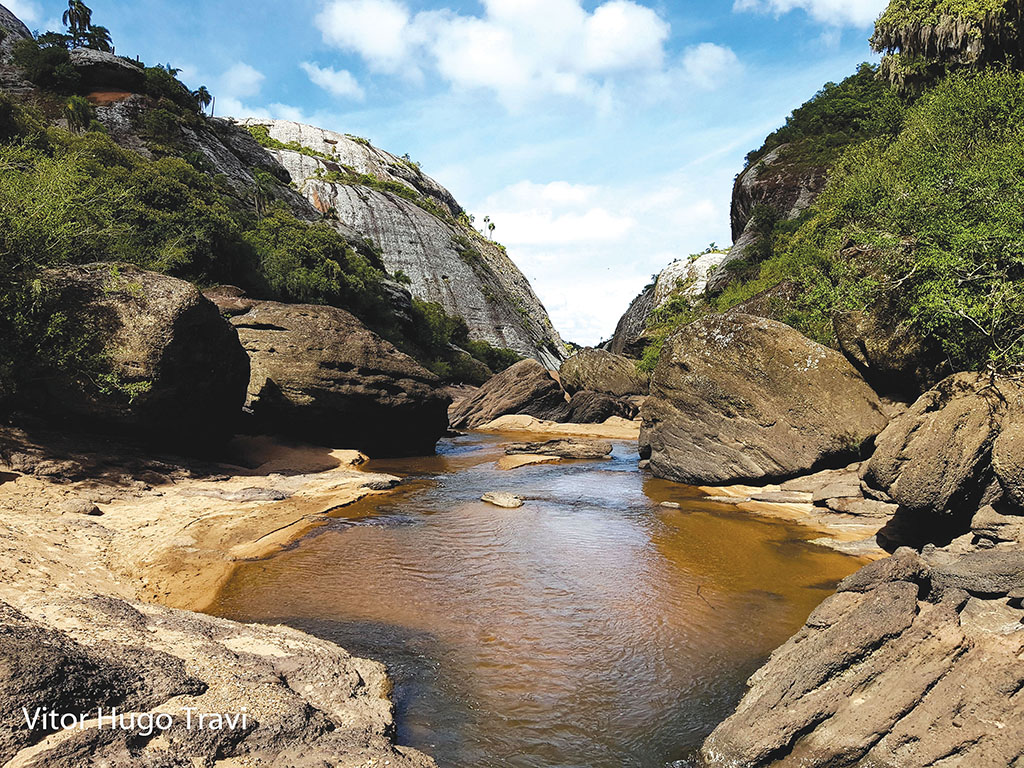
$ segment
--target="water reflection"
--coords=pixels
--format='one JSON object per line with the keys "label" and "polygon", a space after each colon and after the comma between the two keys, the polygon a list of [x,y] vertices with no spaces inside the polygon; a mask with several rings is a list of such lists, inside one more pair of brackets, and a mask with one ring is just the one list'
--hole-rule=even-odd
{"label": "water reflection", "polygon": [[[836,581],[856,569],[858,561],[804,544],[793,528],[724,511],[698,500],[694,490],[641,476],[631,445],[619,445],[610,461],[531,466],[507,473],[496,469],[500,438],[475,435],[447,442],[439,457],[373,463],[372,469],[413,477],[397,494],[345,509],[345,515],[285,553],[242,568],[225,589],[213,612],[244,620],[285,622],[338,643],[355,653],[387,661],[397,682],[400,740],[435,755],[440,766],[654,768],[684,757],[737,702],[748,674],[805,619]],[[479,502],[480,495],[489,490],[509,490],[529,500],[521,510],[503,510]],[[666,499],[683,503],[681,511],[657,506]]]}

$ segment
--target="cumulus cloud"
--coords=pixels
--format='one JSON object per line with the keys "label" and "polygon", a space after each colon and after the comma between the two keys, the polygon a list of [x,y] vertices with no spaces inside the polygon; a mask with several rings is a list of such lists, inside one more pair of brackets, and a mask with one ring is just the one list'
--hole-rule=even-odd
{"label": "cumulus cloud", "polygon": [[[483,15],[468,15],[448,10],[415,12],[398,0],[329,0],[315,20],[327,43],[347,52],[359,54],[372,69],[416,77],[427,69],[435,71],[455,88],[491,90],[510,106],[543,95],[570,96],[605,105],[612,80],[662,71],[666,60],[665,45],[671,30],[669,24],[651,8],[631,0],[606,0],[589,12],[579,0],[483,0]],[[713,46],[719,53],[729,50]]]}
{"label": "cumulus cloud", "polygon": [[365,95],[356,78],[348,71],[321,67],[314,63],[308,62],[303,62],[299,65],[307,74],[312,82],[336,96],[361,100]]}
{"label": "cumulus cloud", "polygon": [[734,11],[745,11],[766,12],[782,14],[798,9],[802,9],[815,19],[831,26],[842,26],[865,27],[871,26],[888,4],[888,0],[734,0]]}
{"label": "cumulus cloud", "polygon": [[243,98],[257,95],[261,90],[265,75],[247,63],[238,62],[218,77],[218,87],[225,96],[235,98]]}
{"label": "cumulus cloud", "polygon": [[730,75],[740,69],[739,59],[731,49],[711,43],[701,43],[686,50],[683,55],[680,68],[683,79],[697,87],[710,90],[716,87]]}
{"label": "cumulus cloud", "polygon": [[41,11],[38,5],[30,0],[4,0],[3,4],[8,10],[29,27],[38,23],[41,19]]}

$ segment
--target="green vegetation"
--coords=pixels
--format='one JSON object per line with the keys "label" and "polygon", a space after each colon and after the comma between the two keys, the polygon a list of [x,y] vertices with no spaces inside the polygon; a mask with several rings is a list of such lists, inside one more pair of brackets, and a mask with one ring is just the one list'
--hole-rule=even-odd
{"label": "green vegetation", "polygon": [[882,62],[882,75],[901,91],[919,92],[949,73],[965,67],[972,68],[992,64],[1007,64],[1018,68],[1024,65],[1024,4],[1019,0],[893,0],[878,21],[871,42],[875,50],[886,54]]}
{"label": "green vegetation", "polygon": [[874,66],[866,63],[861,65],[856,73],[838,84],[828,83],[811,99],[792,113],[785,125],[768,136],[762,147],[748,154],[746,161],[748,167],[781,145],[788,144],[786,159],[792,163],[825,167],[838,158],[846,147],[876,136],[893,135],[899,131],[904,107],[902,101],[878,77],[878,69]]}
{"label": "green vegetation", "polygon": [[773,255],[760,268],[757,278],[718,297],[719,310],[785,279],[797,280],[804,290],[788,321],[824,344],[832,341],[831,315],[838,308],[867,308],[879,293],[896,300],[924,337],[938,342],[956,370],[979,369],[1011,370],[1024,364],[1024,74],[1002,69],[950,76],[928,92],[907,112],[904,129],[895,139],[876,138],[850,150],[833,169],[826,190],[795,232],[781,233]]}

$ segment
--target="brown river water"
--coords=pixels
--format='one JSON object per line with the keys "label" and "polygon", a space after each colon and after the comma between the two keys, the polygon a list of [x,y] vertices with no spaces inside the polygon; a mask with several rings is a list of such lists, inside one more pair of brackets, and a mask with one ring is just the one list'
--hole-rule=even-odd
{"label": "brown river water", "polygon": [[[397,492],[359,502],[290,548],[267,559],[242,565],[210,612],[245,621],[286,623],[337,643],[355,654],[386,662],[396,683],[398,741],[432,754],[442,768],[659,768],[688,765],[693,750],[740,700],[746,679],[860,561],[803,542],[800,529],[699,500],[696,490],[651,478],[638,471],[635,444],[618,443],[610,461],[549,464],[501,472],[495,465],[503,438],[478,434],[442,441],[437,457],[371,462],[370,469],[409,478]],[[521,510],[503,510],[478,501],[486,491],[510,491],[528,500]],[[681,510],[659,507],[664,500],[681,502]]]}

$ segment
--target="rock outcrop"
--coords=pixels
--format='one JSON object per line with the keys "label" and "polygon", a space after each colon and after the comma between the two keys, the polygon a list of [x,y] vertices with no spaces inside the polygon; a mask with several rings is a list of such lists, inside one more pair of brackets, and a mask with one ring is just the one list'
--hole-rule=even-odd
{"label": "rock outcrop", "polygon": [[307,150],[307,154],[289,149],[270,149],[266,152],[287,169],[296,185],[319,212],[332,215],[345,231],[354,231],[379,247],[389,272],[403,272],[411,281],[411,289],[416,298],[439,303],[450,313],[466,319],[472,337],[510,348],[556,369],[564,357],[564,345],[530,284],[500,246],[478,234],[468,223],[460,207],[451,194],[409,161],[372,146],[365,140],[292,122],[248,119],[246,125],[265,125],[272,139],[287,145],[294,142]]}
{"label": "rock outcrop", "polygon": [[559,373],[562,385],[570,395],[585,390],[607,394],[616,397],[626,397],[632,395],[646,395],[649,390],[649,377],[637,370],[636,362],[628,358],[600,349],[583,349],[564,362]]}
{"label": "rock outcrop", "polygon": [[637,358],[641,356],[645,345],[644,334],[651,313],[655,308],[654,299],[656,284],[652,282],[632,301],[629,307],[619,320],[612,338],[606,344],[607,349],[612,353]]}
{"label": "rock outcrop", "polygon": [[76,48],[70,51],[70,61],[81,77],[82,88],[94,90],[115,90],[141,94],[145,85],[145,75],[142,65],[111,53],[87,48]]}
{"label": "rock outcrop", "polygon": [[335,307],[256,302],[245,312],[230,318],[251,361],[247,408],[251,409],[256,429],[295,436],[333,446],[355,447],[374,456],[383,455],[432,453],[438,439],[447,431],[447,408],[451,401],[434,375],[367,328],[351,314]]}
{"label": "rock outcrop", "polygon": [[27,26],[4,6],[0,5],[0,61],[9,57],[14,46],[19,40],[31,38],[31,32]]}
{"label": "rock outcrop", "polygon": [[864,484],[881,499],[898,503],[904,516],[917,519],[925,532],[935,540],[939,531],[945,531],[948,538],[964,531],[975,509],[1001,499],[1004,484],[1011,498],[1018,498],[1019,464],[1021,460],[1014,447],[1024,420],[1024,386],[1009,380],[995,380],[983,375],[962,373],[949,377],[924,395],[904,414],[894,420],[877,438],[875,451],[863,470]]}
{"label": "rock outcrop", "polygon": [[638,408],[628,399],[614,397],[605,393],[582,390],[572,395],[569,404],[569,411],[565,422],[579,424],[595,424],[602,423],[613,417],[618,417],[629,420],[635,419],[638,413]]}
{"label": "rock outcrop", "polygon": [[750,689],[735,713],[707,739],[701,752],[708,768],[763,768],[796,765],[812,768],[839,766],[895,766],[913,768],[941,765],[969,768],[1019,765],[1024,759],[1024,713],[1017,700],[1024,681],[1024,671],[1018,659],[1024,651],[1024,609],[1007,598],[1012,579],[992,579],[993,564],[957,559],[947,564],[940,554],[923,558],[905,548],[892,557],[869,565],[840,584],[838,593],[824,602],[809,618],[804,628],[781,648],[748,681]]}
{"label": "rock outcrop", "polygon": [[888,423],[877,396],[841,354],[810,341],[790,327],[769,320],[738,314],[703,318],[683,328],[667,340],[651,384],[651,395],[642,407],[641,456],[650,460],[651,471],[660,477],[696,485],[761,482],[795,476],[831,463],[846,463]]}
{"label": "rock outcrop", "polygon": [[249,361],[234,329],[222,318],[215,305],[201,295],[191,283],[126,265],[102,263],[49,270],[43,277],[45,300],[67,318],[68,325],[83,336],[87,356],[95,361],[96,370],[72,374],[63,366],[35,371],[40,386],[26,395],[31,406],[49,418],[62,418],[104,431],[119,432],[154,441],[186,440],[193,443],[228,434],[237,426],[249,377]]}
{"label": "rock outcrop", "polygon": [[451,426],[456,429],[475,428],[488,423],[502,416],[513,414],[525,415],[552,421],[563,421],[568,413],[568,404],[564,390],[544,366],[532,359],[526,359],[515,364],[487,382],[472,396],[459,403],[450,414]]}
{"label": "rock outcrop", "polygon": [[514,455],[525,454],[554,457],[566,459],[597,459],[604,458],[610,455],[613,449],[612,444],[607,441],[585,440],[569,438],[563,438],[543,442],[515,443],[507,445],[505,451],[507,455]]}
{"label": "rock outcrop", "polygon": [[771,213],[771,217],[777,219],[793,219],[809,207],[824,187],[826,179],[826,169],[789,161],[786,153],[790,145],[783,145],[773,150],[741,173],[734,186],[731,208],[731,219],[733,246],[708,280],[707,289],[713,292],[720,291],[729,283],[730,273],[727,268],[730,263],[749,258],[749,249],[756,245],[762,234],[759,230],[760,223],[754,214],[759,207]]}

